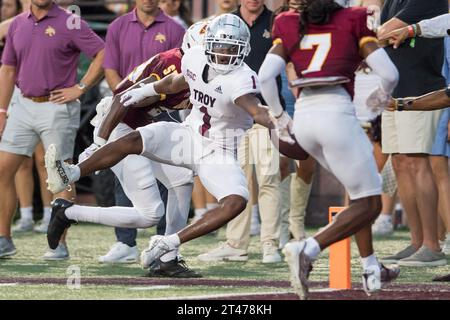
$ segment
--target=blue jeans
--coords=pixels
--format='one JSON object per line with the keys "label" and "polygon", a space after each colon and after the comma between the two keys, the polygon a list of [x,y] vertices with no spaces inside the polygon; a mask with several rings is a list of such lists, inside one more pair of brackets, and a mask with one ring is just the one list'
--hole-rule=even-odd
{"label": "blue jeans", "polygon": [[[116,227],[115,230],[116,237],[118,241],[128,245],[128,246],[132,247],[136,246],[137,229],[133,228],[122,228]],[[132,207],[133,205],[132,203],[125,194],[121,185],[119,181],[115,176],[115,202],[116,206]]]}

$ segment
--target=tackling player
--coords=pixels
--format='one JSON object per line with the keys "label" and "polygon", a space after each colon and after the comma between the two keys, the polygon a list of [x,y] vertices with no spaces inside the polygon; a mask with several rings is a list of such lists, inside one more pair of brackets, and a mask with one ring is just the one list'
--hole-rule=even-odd
{"label": "tackling player", "polygon": [[[129,154],[138,154],[160,162],[186,167],[193,170],[197,174],[208,191],[219,200],[219,207],[205,213],[203,217],[175,234],[168,236],[153,236],[147,249],[141,253],[141,264],[144,270],[178,249],[180,244],[209,233],[219,228],[242,212],[248,200],[248,192],[246,179],[236,159],[237,143],[254,121],[266,127],[274,128],[274,120],[269,116],[268,109],[259,106],[260,101],[254,95],[260,91],[257,76],[243,61],[250,50],[249,40],[250,36],[248,28],[240,18],[231,14],[224,14],[216,18],[209,23],[203,46],[196,46],[184,53],[181,66],[182,74],[168,76],[159,81],[126,92],[121,99],[125,106],[131,106],[149,97],[173,94],[190,88],[190,100],[193,105],[192,111],[184,123],[160,122],[145,126],[99,149],[87,160],[77,165],[69,165],[59,161],[54,149],[50,148],[47,155],[48,161],[49,185],[56,189],[64,188],[67,184],[95,171],[113,166]],[[59,210],[50,225],[60,234],[74,221],[68,218],[63,210]]]}
{"label": "tackling player", "polygon": [[[155,225],[164,213],[164,206],[157,187],[155,178],[162,182],[168,190],[167,217],[167,223],[166,234],[172,234],[186,226],[192,190],[193,175],[191,170],[159,163],[139,155],[129,155],[111,168],[114,173],[118,178],[127,196],[132,202],[134,207],[113,207],[105,208],[74,205],[70,202],[62,199],[57,199],[53,206],[53,218],[48,229],[48,238],[50,247],[56,246],[60,236],[60,229],[55,231],[55,220],[63,217],[57,213],[64,210],[67,219],[78,222],[82,221],[103,224],[116,227],[145,228]],[[113,102],[103,100],[97,108],[97,116],[92,120],[96,127],[94,134],[94,143],[80,155],[80,162],[86,161],[95,151],[103,146],[124,136],[139,127],[155,122],[154,117],[163,109],[173,110],[183,106],[179,106],[186,104],[189,94],[189,90],[183,90],[178,93],[160,97],[152,97],[141,102],[141,108],[124,108],[120,103],[120,96],[128,89],[158,80],[164,77],[181,72],[180,68],[183,49],[187,50],[192,45],[201,43],[206,23],[202,22],[194,25],[186,32],[182,49],[176,48],[158,54],[134,69],[117,87],[114,93]],[[177,258],[177,251],[173,251],[151,269],[151,275],[179,277],[195,277],[199,275],[188,269],[186,265]],[[47,168],[55,164],[49,162],[47,153]],[[56,192],[54,188],[50,188],[52,192]]]}
{"label": "tackling player", "polygon": [[[302,88],[296,103],[293,131],[301,146],[325,168],[334,174],[344,186],[350,197],[351,203],[348,208],[339,214],[332,223],[312,237],[304,241],[288,243],[283,251],[291,272],[291,281],[300,298],[307,298],[308,290],[307,280],[314,261],[323,250],[335,242],[354,235],[361,255],[364,270],[363,285],[367,293],[378,291],[381,287],[381,280],[390,280],[398,275],[398,269],[390,270],[379,264],[374,254],[372,243],[371,225],[380,212],[381,206],[381,181],[372,152],[372,146],[356,117],[353,102],[355,71],[363,59],[381,78],[381,86],[370,95],[367,102],[369,107],[378,108],[387,105],[390,95],[398,82],[398,72],[383,49],[378,48],[376,36],[367,26],[367,8],[344,8],[332,0],[301,0],[299,4],[300,12],[288,11],[276,17],[273,27],[274,44],[259,72],[263,96],[275,115],[282,116],[283,112],[274,80],[285,68],[286,62],[290,61],[294,64],[297,74],[302,77],[299,81]],[[288,122],[285,127],[279,130],[289,131]]]}

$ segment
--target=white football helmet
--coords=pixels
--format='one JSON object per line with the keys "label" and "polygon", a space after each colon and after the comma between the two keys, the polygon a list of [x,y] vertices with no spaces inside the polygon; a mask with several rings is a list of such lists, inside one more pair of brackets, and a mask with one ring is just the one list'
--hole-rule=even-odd
{"label": "white football helmet", "polygon": [[189,27],[186,31],[184,35],[182,44],[181,49],[185,52],[190,48],[196,45],[203,45],[203,42],[206,31],[209,21],[199,21]]}
{"label": "white football helmet", "polygon": [[206,33],[204,41],[208,65],[218,73],[225,74],[233,70],[238,68],[242,65],[245,58],[250,52],[250,32],[244,21],[234,14],[223,14],[210,21]]}

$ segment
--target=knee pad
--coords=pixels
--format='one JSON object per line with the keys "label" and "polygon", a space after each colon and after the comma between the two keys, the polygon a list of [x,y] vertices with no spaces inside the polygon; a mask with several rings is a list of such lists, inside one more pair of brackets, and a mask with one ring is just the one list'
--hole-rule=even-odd
{"label": "knee pad", "polygon": [[[135,155],[130,155],[126,157],[123,168],[123,177],[126,182],[135,184],[139,190],[147,189],[154,184],[156,184],[156,180],[153,173],[151,164],[150,160],[141,156]],[[131,189],[130,187],[126,189]]]}
{"label": "knee pad", "polygon": [[145,227],[150,227],[156,225],[160,220],[163,216],[165,212],[165,208],[163,202],[161,201],[157,201],[152,203],[152,206],[144,208],[136,207],[135,207],[138,212],[143,216],[146,221],[147,226]]}

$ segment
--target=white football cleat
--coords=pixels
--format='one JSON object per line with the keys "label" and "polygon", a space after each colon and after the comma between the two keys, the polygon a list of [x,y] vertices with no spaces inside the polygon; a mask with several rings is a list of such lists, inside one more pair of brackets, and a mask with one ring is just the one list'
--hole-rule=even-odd
{"label": "white football cleat", "polygon": [[70,186],[70,184],[76,181],[77,172],[74,165],[70,165],[61,160],[60,156],[55,144],[51,144],[48,148],[45,154],[45,166],[47,171],[48,177],[47,182],[48,188],[54,195],[65,190]]}
{"label": "white football cleat", "polygon": [[381,270],[379,265],[372,265],[365,269],[363,274],[362,276],[362,280],[363,288],[366,293],[368,296],[381,290]]}
{"label": "white football cleat", "polygon": [[176,250],[176,248],[172,246],[166,241],[166,237],[160,235],[152,236],[149,242],[149,246],[147,249],[143,250],[141,254],[140,261],[142,269],[146,270],[156,261],[162,256],[171,251]]}
{"label": "white football cleat", "polygon": [[283,254],[285,255],[285,260],[288,264],[290,272],[290,281],[293,288],[295,292],[301,300],[306,300],[308,297],[308,280],[309,274],[312,269],[312,261],[304,252],[306,245],[306,241],[302,241],[298,242],[290,242],[286,244],[283,250]]}

